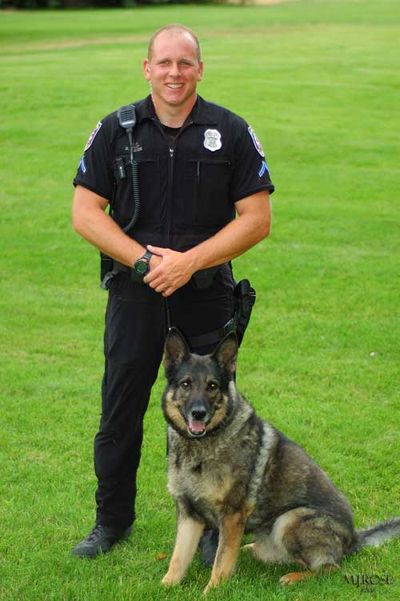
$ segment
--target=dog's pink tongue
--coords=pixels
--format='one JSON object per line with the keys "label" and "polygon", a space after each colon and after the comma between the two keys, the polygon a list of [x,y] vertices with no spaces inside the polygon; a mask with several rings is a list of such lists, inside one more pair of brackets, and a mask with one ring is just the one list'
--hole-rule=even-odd
{"label": "dog's pink tongue", "polygon": [[199,421],[191,421],[189,425],[192,432],[194,432],[199,433],[204,431],[205,427],[204,423]]}

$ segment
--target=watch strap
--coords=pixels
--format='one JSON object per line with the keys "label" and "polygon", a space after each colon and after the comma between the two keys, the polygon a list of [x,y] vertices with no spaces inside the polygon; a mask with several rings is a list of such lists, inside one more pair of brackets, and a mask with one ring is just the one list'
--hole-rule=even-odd
{"label": "watch strap", "polygon": [[153,255],[154,254],[150,252],[152,251],[146,250],[146,251],[142,257],[141,256],[141,260],[145,260],[149,263]]}

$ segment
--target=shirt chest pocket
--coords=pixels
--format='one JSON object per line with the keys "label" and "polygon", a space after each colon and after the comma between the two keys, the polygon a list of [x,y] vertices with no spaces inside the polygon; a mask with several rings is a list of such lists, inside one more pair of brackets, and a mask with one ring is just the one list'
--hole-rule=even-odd
{"label": "shirt chest pocket", "polygon": [[200,158],[198,159],[188,159],[186,172],[191,182],[191,187],[192,191],[190,212],[195,225],[212,226],[223,225],[232,219],[234,212],[234,208],[230,199],[231,167],[229,160],[213,158]]}
{"label": "shirt chest pocket", "polygon": [[134,204],[134,191],[136,187],[140,207],[138,222],[143,223],[160,223],[160,202],[161,184],[159,162],[158,157],[146,157],[138,156],[134,157],[136,164],[133,169],[131,164],[129,154],[122,154],[114,160],[114,176],[116,184],[116,196],[114,210],[121,216],[124,221],[130,217],[132,213]]}

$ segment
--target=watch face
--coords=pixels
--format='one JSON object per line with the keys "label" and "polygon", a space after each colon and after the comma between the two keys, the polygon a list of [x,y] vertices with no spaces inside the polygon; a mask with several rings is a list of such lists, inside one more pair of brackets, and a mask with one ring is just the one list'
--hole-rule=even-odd
{"label": "watch face", "polygon": [[135,271],[140,274],[146,274],[148,270],[148,263],[145,261],[138,261],[135,265]]}

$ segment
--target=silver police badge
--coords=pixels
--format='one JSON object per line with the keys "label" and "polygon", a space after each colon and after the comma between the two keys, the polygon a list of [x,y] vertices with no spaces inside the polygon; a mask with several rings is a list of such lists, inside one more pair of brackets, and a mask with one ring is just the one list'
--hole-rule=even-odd
{"label": "silver police badge", "polygon": [[215,129],[207,129],[204,134],[204,147],[209,150],[213,152],[221,149],[222,145],[221,139],[221,135],[219,131]]}

